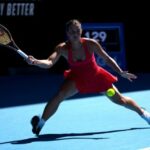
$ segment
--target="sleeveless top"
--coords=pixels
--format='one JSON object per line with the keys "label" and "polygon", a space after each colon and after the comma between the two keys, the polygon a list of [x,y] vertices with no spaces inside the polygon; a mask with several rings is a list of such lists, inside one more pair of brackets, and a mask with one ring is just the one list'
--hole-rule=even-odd
{"label": "sleeveless top", "polygon": [[64,75],[65,78],[69,79],[74,81],[79,92],[82,93],[94,93],[103,92],[107,90],[108,88],[112,87],[112,83],[118,81],[117,77],[113,75],[101,67],[97,64],[95,58],[94,53],[90,54],[86,43],[86,39],[82,38],[81,39],[81,43],[82,43],[86,58],[84,59],[86,60],[78,61],[74,61],[73,58],[71,46],[70,44],[66,45],[68,46],[68,60],[70,67],[70,69],[69,70],[65,70]]}

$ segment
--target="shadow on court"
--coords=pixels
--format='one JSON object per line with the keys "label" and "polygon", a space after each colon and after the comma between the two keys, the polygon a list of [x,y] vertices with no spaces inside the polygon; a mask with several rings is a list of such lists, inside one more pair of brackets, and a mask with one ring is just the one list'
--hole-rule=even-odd
{"label": "shadow on court", "polygon": [[37,137],[25,139],[13,141],[4,142],[0,143],[1,144],[5,144],[9,143],[14,144],[26,144],[34,142],[40,142],[44,141],[44,142],[48,141],[52,141],[67,140],[80,139],[78,140],[84,139],[82,140],[86,139],[85,140],[87,139],[92,140],[101,140],[108,139],[110,138],[102,137],[83,137],[86,136],[98,135],[112,133],[120,132],[124,132],[136,130],[141,130],[150,129],[150,127],[140,127],[138,128],[130,128],[126,129],[114,130],[108,131],[96,132],[80,133],[72,133],[56,134],[46,134],[40,135]]}

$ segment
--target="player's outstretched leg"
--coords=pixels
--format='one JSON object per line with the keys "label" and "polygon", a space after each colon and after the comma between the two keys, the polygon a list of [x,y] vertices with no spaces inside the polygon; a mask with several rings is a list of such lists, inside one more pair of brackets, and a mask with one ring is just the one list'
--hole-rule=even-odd
{"label": "player's outstretched leg", "polygon": [[149,124],[150,124],[150,113],[143,109],[139,106],[138,105],[134,100],[129,97],[126,97],[121,94],[115,86],[111,87],[113,88],[107,90],[106,93],[107,97],[113,102],[117,104],[121,105],[127,108],[136,112]]}
{"label": "player's outstretched leg", "polygon": [[71,96],[72,96],[78,92],[75,85],[74,81],[69,80],[65,80],[63,84],[58,92],[47,104],[48,105],[46,105],[41,118],[38,116],[33,116],[32,120],[31,118],[32,132],[38,136],[42,128],[47,120],[56,112],[59,105],[63,100]]}

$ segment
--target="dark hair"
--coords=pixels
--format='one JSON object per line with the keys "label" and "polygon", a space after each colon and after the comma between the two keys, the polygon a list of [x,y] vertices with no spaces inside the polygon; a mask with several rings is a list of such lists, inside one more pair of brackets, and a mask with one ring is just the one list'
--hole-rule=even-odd
{"label": "dark hair", "polygon": [[68,31],[70,26],[73,25],[81,25],[81,22],[80,21],[76,19],[71,19],[73,20],[69,20],[66,24],[66,31]]}

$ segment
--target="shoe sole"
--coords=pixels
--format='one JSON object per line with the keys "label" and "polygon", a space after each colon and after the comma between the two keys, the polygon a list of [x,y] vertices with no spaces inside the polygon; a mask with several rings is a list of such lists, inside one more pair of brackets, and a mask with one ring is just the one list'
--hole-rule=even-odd
{"label": "shoe sole", "polygon": [[38,123],[40,119],[39,118],[38,116],[34,116],[31,121],[32,128],[32,132],[37,135],[39,134],[39,130],[37,128]]}

